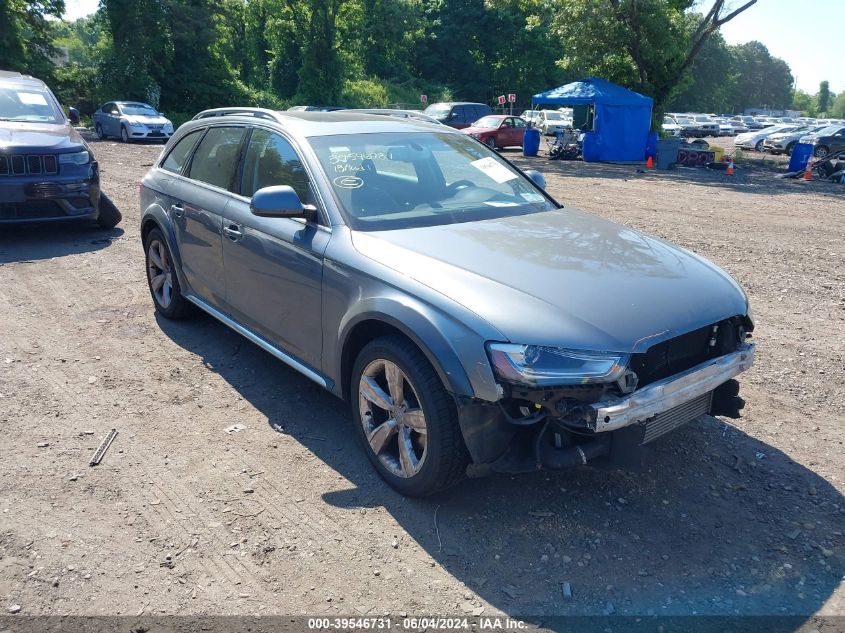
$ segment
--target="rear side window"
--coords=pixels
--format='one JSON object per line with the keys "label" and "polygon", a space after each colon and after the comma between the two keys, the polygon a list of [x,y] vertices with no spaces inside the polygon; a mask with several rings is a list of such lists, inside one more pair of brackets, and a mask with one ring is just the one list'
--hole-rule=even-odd
{"label": "rear side window", "polygon": [[188,176],[192,179],[207,183],[227,190],[234,191],[236,168],[238,164],[241,146],[246,131],[245,127],[211,127],[200,142],[193,156]]}
{"label": "rear side window", "polygon": [[184,166],[201,130],[197,130],[185,135],[182,139],[177,142],[161,165],[162,169],[175,173],[181,173]]}

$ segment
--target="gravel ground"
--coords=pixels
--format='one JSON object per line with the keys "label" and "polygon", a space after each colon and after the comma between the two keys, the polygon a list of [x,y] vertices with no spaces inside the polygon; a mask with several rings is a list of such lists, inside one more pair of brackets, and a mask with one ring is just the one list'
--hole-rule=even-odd
{"label": "gravel ground", "polygon": [[[758,362],[742,381],[747,405],[739,421],[704,417],[657,443],[649,469],[636,473],[593,469],[472,480],[426,501],[403,499],[379,480],[355,442],[346,406],[209,317],[171,324],[156,317],[147,291],[138,232],[137,182],[161,150],[156,146],[94,142],[106,190],[124,213],[124,223],[108,233],[85,227],[3,229],[0,235],[0,415],[3,430],[0,493],[0,594],[3,612],[19,604],[21,615],[260,614],[441,614],[529,616],[603,614],[821,614],[845,616],[845,456],[845,188],[836,185],[777,180],[771,167],[748,161],[734,176],[693,169],[657,172],[625,166],[554,162],[507,152],[509,159],[545,171],[550,190],[559,200],[679,243],[710,258],[733,274],[749,293],[757,321]],[[112,427],[120,432],[100,466],[88,468],[90,454]],[[224,431],[236,422],[246,428],[231,434]],[[571,599],[561,593],[564,581],[571,584]]]}

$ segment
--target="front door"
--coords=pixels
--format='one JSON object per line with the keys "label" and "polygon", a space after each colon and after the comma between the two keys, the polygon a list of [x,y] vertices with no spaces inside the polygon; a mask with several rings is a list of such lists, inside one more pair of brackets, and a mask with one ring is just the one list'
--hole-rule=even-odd
{"label": "front door", "polygon": [[227,286],[228,310],[242,323],[268,340],[318,371],[321,367],[322,341],[321,302],[323,256],[331,234],[326,227],[302,219],[257,217],[251,213],[249,199],[261,188],[278,185],[289,185],[295,189],[303,203],[314,203],[313,191],[303,164],[291,144],[278,133],[256,126],[252,131],[245,153],[240,197],[235,197],[226,208],[223,226],[223,256]]}

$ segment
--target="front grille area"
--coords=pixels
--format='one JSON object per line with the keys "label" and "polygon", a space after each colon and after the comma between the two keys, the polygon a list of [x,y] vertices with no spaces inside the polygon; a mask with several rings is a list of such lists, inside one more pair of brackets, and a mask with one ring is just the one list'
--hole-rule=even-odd
{"label": "front grille area", "polygon": [[744,341],[745,331],[739,318],[734,317],[712,325],[707,326],[654,345],[645,352],[632,355],[630,367],[637,375],[639,388],[646,385],[689,369],[711,358],[715,358],[736,350],[737,346]]}
{"label": "front grille area", "polygon": [[56,155],[0,155],[0,177],[7,176],[49,175],[58,173],[58,165]]}
{"label": "front grille area", "polygon": [[704,414],[710,412],[713,392],[711,391],[677,407],[658,414],[645,423],[645,431],[642,443],[647,444]]}
{"label": "front grille area", "polygon": [[0,203],[0,220],[26,220],[45,219],[63,217],[67,216],[60,205],[52,201],[42,200],[40,201],[29,201],[17,203]]}

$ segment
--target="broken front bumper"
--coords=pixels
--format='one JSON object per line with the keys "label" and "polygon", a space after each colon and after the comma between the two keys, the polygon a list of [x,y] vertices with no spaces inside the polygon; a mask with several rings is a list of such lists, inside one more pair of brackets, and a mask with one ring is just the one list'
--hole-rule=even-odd
{"label": "broken front bumper", "polygon": [[754,343],[745,343],[735,352],[709,360],[681,373],[650,384],[625,397],[607,399],[589,405],[591,416],[596,415],[591,430],[599,433],[612,431],[648,420],[659,414],[689,402],[712,391],[735,376],[751,367],[754,359],[755,347]]}

